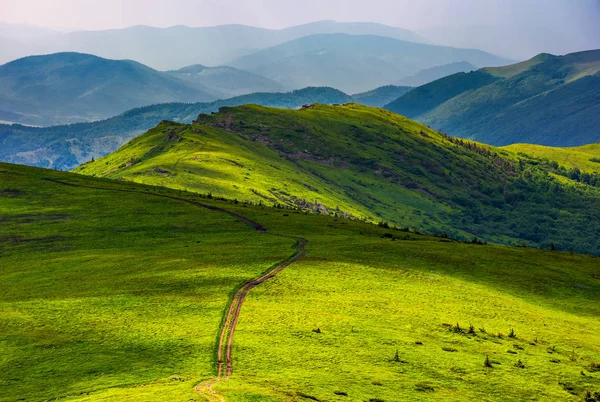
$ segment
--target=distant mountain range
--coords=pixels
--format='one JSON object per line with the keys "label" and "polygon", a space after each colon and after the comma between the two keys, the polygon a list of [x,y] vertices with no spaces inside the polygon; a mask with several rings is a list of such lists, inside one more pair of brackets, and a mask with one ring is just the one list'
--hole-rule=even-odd
{"label": "distant mountain range", "polygon": [[561,56],[541,54],[527,61],[499,68],[484,68],[475,72],[455,74],[414,89],[388,105],[387,109],[414,119],[455,136],[472,139],[496,145],[506,145],[514,143],[531,143],[555,146],[577,146],[600,141],[600,49]]}
{"label": "distant mountain range", "polygon": [[120,115],[101,121],[49,127],[30,127],[16,124],[12,125],[0,124],[0,161],[67,170],[71,169],[93,158],[97,158],[118,149],[122,144],[151,128],[163,120],[168,120],[189,123],[201,113],[217,112],[221,107],[251,104],[283,108],[299,108],[305,104],[319,103],[324,104],[340,104],[354,101],[351,96],[331,88],[307,88],[287,93],[257,93],[209,103],[172,103],[155,105],[134,109]]}
{"label": "distant mountain range", "polygon": [[42,126],[99,120],[114,116],[132,108],[170,102],[206,102],[259,92],[284,92],[286,87],[267,78],[230,67],[208,67],[196,65],[174,71],[160,72],[136,62],[127,60],[110,60],[91,55],[78,53],[59,53],[50,55],[26,57],[0,66],[0,120]]}
{"label": "distant mountain range", "polygon": [[[132,108],[168,102],[208,102],[252,93],[281,92],[313,86],[335,87],[349,93],[363,92],[386,86],[407,74],[416,72],[422,67],[428,67],[456,59],[466,59],[489,66],[497,65],[501,60],[492,55],[474,50],[442,48],[378,36],[356,36],[341,34],[328,34],[306,37],[239,59],[235,62],[239,68],[229,66],[209,67],[198,64],[164,72],[158,71],[132,60],[111,60],[92,55],[72,52],[26,57],[0,66],[0,121],[45,126],[99,120],[114,116]],[[420,72],[417,76],[419,82],[447,71],[470,68],[466,61]],[[374,106],[382,106],[394,99],[388,91],[388,98],[368,101]]]}
{"label": "distant mountain range", "polygon": [[187,82],[199,90],[209,92],[214,96],[223,99],[229,98],[256,92],[283,92],[289,88],[273,80],[249,72],[226,66],[218,67],[208,67],[201,65],[193,65],[177,70],[166,72],[172,76]]}
{"label": "distant mountain range", "polygon": [[0,64],[34,54],[45,54],[68,51],[94,54],[101,57],[113,59],[131,59],[159,70],[172,70],[195,64],[201,64],[211,66],[223,65],[238,57],[306,36],[318,34],[344,33],[354,35],[376,35],[414,42],[426,42],[423,38],[409,30],[373,23],[340,23],[333,21],[322,21],[278,30],[273,30],[240,25],[230,25],[194,28],[183,26],[176,26],[168,28],[156,28],[145,26],[136,26],[123,29],[99,31],[84,31],[61,33],[29,26],[0,23]]}
{"label": "distant mountain range", "polygon": [[416,74],[425,69],[457,62],[468,62],[478,67],[504,65],[510,63],[507,60],[479,50],[444,47],[399,40],[394,38],[371,35],[328,34],[307,36],[238,58],[230,63],[232,66],[262,75],[279,82],[284,82],[293,88],[301,88],[309,85],[334,87],[349,93],[361,92],[396,82],[403,78]]}
{"label": "distant mountain range", "polygon": [[7,112],[19,115],[18,121],[42,125],[70,122],[97,120],[113,116],[133,107],[176,101],[185,102],[212,101],[216,97],[204,90],[192,86],[165,73],[159,72],[136,62],[121,60],[109,60],[90,55],[75,53],[60,53],[46,56],[34,56],[21,59],[0,66],[0,119],[9,120],[12,114],[3,119],[2,112]]}

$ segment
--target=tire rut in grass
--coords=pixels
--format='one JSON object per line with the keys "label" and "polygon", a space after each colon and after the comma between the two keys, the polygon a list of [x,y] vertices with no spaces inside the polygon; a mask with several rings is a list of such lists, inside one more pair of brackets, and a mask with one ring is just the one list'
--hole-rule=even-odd
{"label": "tire rut in grass", "polygon": [[[294,247],[295,251],[291,256],[272,267],[259,277],[245,283],[234,293],[221,328],[217,348],[217,360],[218,368],[217,377],[201,383],[195,387],[196,391],[210,401],[225,401],[224,397],[212,389],[213,385],[223,380],[227,380],[231,374],[233,369],[232,351],[233,337],[238,321],[243,303],[249,292],[255,287],[274,277],[290,265],[300,260],[308,254],[306,247],[308,240],[284,235],[269,234],[275,236],[295,239],[296,243]],[[225,209],[191,200],[166,194],[160,194],[128,189],[120,189],[97,187],[51,179],[45,179],[56,183],[70,186],[100,190],[135,193],[181,201],[207,209],[227,214],[239,220],[253,228],[260,233],[266,234],[267,230],[264,226],[248,218]]]}

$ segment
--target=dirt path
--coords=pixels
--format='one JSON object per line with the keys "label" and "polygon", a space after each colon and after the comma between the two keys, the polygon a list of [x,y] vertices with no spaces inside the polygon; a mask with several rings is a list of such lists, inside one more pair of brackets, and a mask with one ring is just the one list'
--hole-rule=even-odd
{"label": "dirt path", "polygon": [[220,382],[228,379],[232,372],[233,368],[232,352],[233,338],[240,314],[243,303],[248,293],[256,286],[274,277],[287,267],[303,258],[309,252],[304,248],[308,243],[307,239],[300,238],[296,238],[295,252],[290,257],[276,265],[259,277],[243,284],[235,293],[228,308],[221,330],[219,337],[217,359],[218,366],[217,377],[201,383],[196,387],[196,391],[203,396],[209,401],[226,401],[222,396],[212,389],[212,386]]}
{"label": "dirt path", "polygon": [[[302,259],[308,252],[305,248],[308,243],[306,239],[274,234],[269,235],[289,238],[295,240],[294,252],[291,256],[275,265],[266,272],[257,278],[242,284],[235,293],[230,303],[220,331],[217,348],[217,362],[218,366],[217,377],[203,382],[196,386],[195,390],[209,401],[225,402],[225,398],[212,389],[213,385],[228,379],[233,369],[232,353],[233,337],[238,321],[243,303],[249,292],[255,287],[274,277],[288,266]],[[128,189],[119,189],[91,186],[52,179],[44,179],[60,184],[69,186],[102,190],[142,194],[181,201],[207,209],[227,214],[250,226],[258,232],[266,234],[267,230],[264,226],[248,218],[228,210],[211,205],[167,194],[160,194]]]}

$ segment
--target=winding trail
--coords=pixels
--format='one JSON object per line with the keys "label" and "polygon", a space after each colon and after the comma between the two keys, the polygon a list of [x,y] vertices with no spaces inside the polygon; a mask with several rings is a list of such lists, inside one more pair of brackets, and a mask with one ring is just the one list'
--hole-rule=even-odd
{"label": "winding trail", "polygon": [[[309,253],[305,248],[309,240],[284,235],[268,233],[270,235],[288,238],[295,240],[294,253],[286,259],[273,266],[264,274],[241,285],[234,294],[230,302],[220,330],[217,347],[217,362],[218,368],[216,377],[198,384],[194,390],[209,401],[225,402],[225,398],[212,389],[212,386],[229,378],[233,369],[232,350],[233,338],[244,300],[250,291],[255,287],[274,277],[290,265],[304,258]],[[258,232],[267,235],[266,227],[244,216],[222,208],[176,196],[130,189],[123,189],[93,186],[46,178],[45,180],[68,186],[119,192],[135,193],[176,200],[211,210],[227,214],[246,224]]]}
{"label": "winding trail", "polygon": [[[226,401],[222,396],[212,389],[212,386],[220,382],[228,379],[232,372],[233,368],[232,351],[233,337],[238,321],[243,303],[248,293],[256,286],[274,277],[288,266],[298,261],[309,253],[304,247],[309,243],[306,239],[300,238],[296,238],[295,252],[285,260],[274,266],[268,271],[259,277],[243,284],[236,292],[231,301],[221,328],[217,348],[218,348],[217,359],[218,366],[217,377],[201,383],[196,386],[196,391],[203,396],[209,401]],[[281,235],[274,236],[289,237]]]}

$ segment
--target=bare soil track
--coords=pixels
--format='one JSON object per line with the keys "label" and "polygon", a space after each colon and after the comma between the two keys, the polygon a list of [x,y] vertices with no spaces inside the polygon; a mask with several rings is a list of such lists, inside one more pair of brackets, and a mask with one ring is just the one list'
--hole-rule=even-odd
{"label": "bare soil track", "polygon": [[[218,368],[217,377],[201,383],[196,386],[195,390],[209,401],[226,401],[223,397],[213,390],[212,386],[220,381],[225,380],[231,375],[233,368],[232,351],[233,337],[238,321],[243,303],[249,292],[255,287],[274,277],[290,265],[300,260],[308,254],[306,247],[308,240],[284,235],[272,234],[271,235],[294,239],[296,243],[294,247],[295,251],[291,256],[272,267],[259,277],[241,285],[233,295],[220,329],[217,348],[217,362]],[[227,214],[250,226],[258,232],[266,234],[267,230],[264,226],[248,218],[222,208],[179,197],[166,194],[159,194],[130,189],[115,189],[91,186],[51,179],[46,180],[69,186],[111,191],[136,193],[171,199],[184,202],[211,210]]]}

